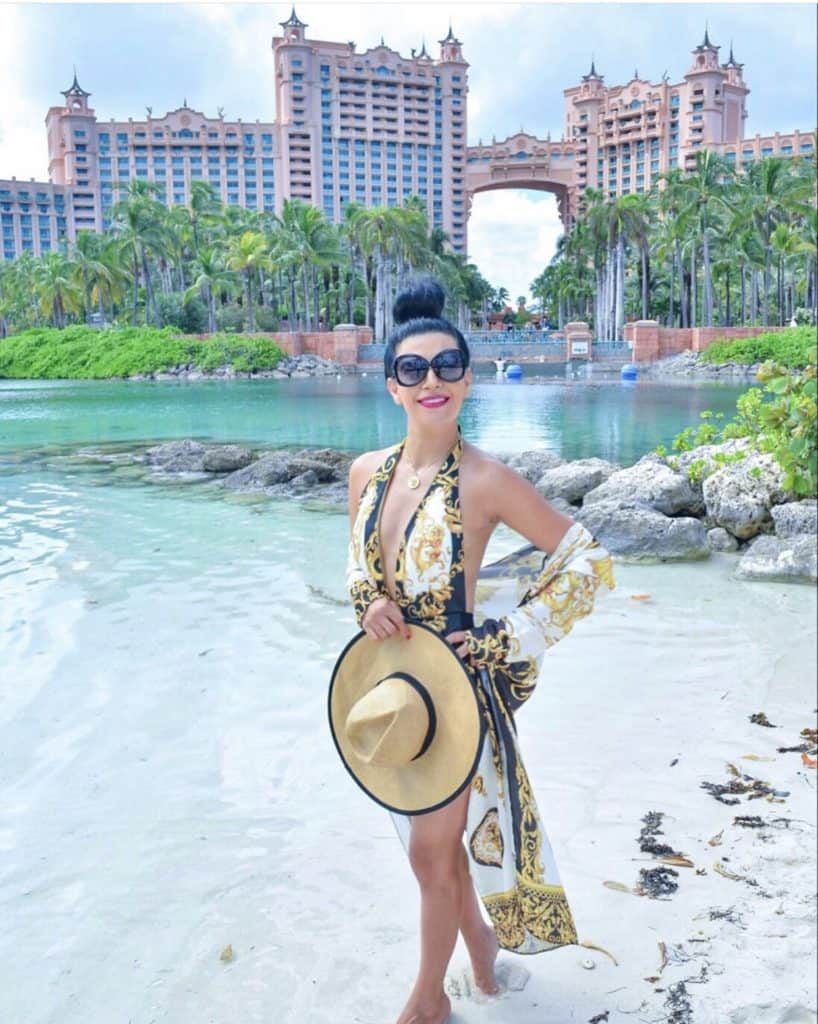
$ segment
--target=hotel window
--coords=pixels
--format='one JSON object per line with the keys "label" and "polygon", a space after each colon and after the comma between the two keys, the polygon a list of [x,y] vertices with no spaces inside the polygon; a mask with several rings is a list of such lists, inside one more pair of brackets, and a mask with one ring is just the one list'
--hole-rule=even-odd
{"label": "hotel window", "polygon": [[799,151],[802,153],[811,153],[813,150],[813,146],[811,142],[803,142],[800,144]]}
{"label": "hotel window", "polygon": [[793,150],[792,145],[782,145],[780,151],[782,155],[788,155],[792,154]]}
{"label": "hotel window", "polygon": [[678,107],[680,103],[680,99],[679,94],[672,94],[670,104],[671,108]]}
{"label": "hotel window", "polygon": [[154,140],[162,140],[164,137],[164,133],[161,131],[153,131],[152,136]]}
{"label": "hotel window", "polygon": [[73,134],[75,139],[82,139],[86,138],[86,131],[79,129],[75,129]]}
{"label": "hotel window", "polygon": [[771,146],[762,147],[762,157],[767,157],[773,155],[773,150]]}
{"label": "hotel window", "polygon": [[699,101],[700,102],[694,102],[692,105],[692,110],[695,111],[701,111],[703,108],[703,102]]}

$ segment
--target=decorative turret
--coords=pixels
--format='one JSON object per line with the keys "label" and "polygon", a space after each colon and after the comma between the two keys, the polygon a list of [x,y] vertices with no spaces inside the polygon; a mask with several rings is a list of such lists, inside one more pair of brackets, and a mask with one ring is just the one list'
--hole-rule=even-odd
{"label": "decorative turret", "polygon": [[587,82],[591,80],[602,81],[603,76],[600,76],[596,70],[593,56],[590,69],[587,75],[582,76],[582,81]]}
{"label": "decorative turret", "polygon": [[76,69],[75,67],[73,81],[70,87],[62,93],[66,101],[66,106],[77,112],[88,112],[88,98],[91,94],[83,89],[78,82]]}
{"label": "decorative turret", "polygon": [[422,60],[420,59],[431,61],[431,58],[426,49],[425,44],[425,40],[423,40],[421,50],[417,54],[416,59]]}
{"label": "decorative turret", "polygon": [[734,56],[733,49],[732,41],[731,39],[729,57],[727,62],[723,67],[730,68],[735,68],[739,70],[743,68],[743,64],[737,62]]}
{"label": "decorative turret", "polygon": [[718,54],[720,47],[712,43],[709,38],[709,27],[706,25],[703,41],[693,51],[694,59],[692,71],[707,71],[719,69]]}
{"label": "decorative turret", "polygon": [[302,22],[298,17],[293,5],[290,17],[285,21],[280,23],[281,27],[285,30],[285,40],[288,42],[303,42],[305,38],[305,31],[307,24]]}
{"label": "decorative turret", "polygon": [[450,22],[448,33],[444,39],[439,41],[441,48],[441,54],[440,58],[442,62],[463,62],[462,47],[461,41],[455,37]]}

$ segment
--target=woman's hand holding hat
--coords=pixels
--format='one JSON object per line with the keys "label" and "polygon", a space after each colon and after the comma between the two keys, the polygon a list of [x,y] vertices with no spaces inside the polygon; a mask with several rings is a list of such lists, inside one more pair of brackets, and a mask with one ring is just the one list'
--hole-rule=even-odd
{"label": "woman's hand holding hat", "polygon": [[406,640],[412,639],[410,629],[404,619],[401,611],[396,602],[385,596],[376,599],[370,604],[362,620],[361,627],[370,638],[376,640],[383,640],[397,633],[401,634]]}

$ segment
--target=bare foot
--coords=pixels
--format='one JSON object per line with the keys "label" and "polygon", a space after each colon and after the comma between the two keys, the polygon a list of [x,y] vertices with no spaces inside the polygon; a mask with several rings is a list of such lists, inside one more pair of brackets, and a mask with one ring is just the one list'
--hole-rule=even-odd
{"label": "bare foot", "polygon": [[451,1004],[446,994],[441,994],[439,1001],[433,1005],[422,1005],[412,996],[398,1019],[397,1024],[446,1024],[450,1017],[451,1011]]}
{"label": "bare foot", "polygon": [[480,991],[487,995],[494,995],[499,991],[495,975],[495,962],[500,948],[493,927],[487,926],[477,947],[469,948],[469,953],[475,982]]}

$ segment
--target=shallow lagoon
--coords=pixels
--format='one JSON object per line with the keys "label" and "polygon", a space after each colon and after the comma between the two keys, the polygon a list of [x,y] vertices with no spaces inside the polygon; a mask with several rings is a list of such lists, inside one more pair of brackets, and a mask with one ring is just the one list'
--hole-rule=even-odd
{"label": "shallow lagoon", "polygon": [[[325,688],[337,652],[354,630],[342,579],[347,528],[344,516],[186,487],[129,483],[70,457],[79,445],[189,436],[272,444],[331,444],[355,449],[399,437],[400,419],[379,394],[380,380],[172,384],[3,384],[0,395],[0,695],[0,910],[0,955],[15,983],[0,985],[0,1020],[23,1024],[85,1024],[89,1021],[270,1021],[319,1024],[383,1019],[383,997],[365,969],[376,952],[389,978],[408,976],[415,914],[412,889],[400,846],[379,811],[360,797],[337,764],[325,723]],[[693,695],[707,702],[707,735],[727,735],[749,700],[756,711],[782,682],[799,693],[814,662],[815,589],[734,581],[729,555],[701,565],[618,567],[619,590],[548,661],[549,676],[520,725],[532,775],[577,913],[593,925],[600,892],[589,836],[618,797],[601,798],[607,779],[656,770],[622,733],[621,754],[601,765],[591,755],[606,745],[612,721],[666,731],[660,762],[693,752],[676,748],[674,712]],[[695,410],[734,400],[724,389],[574,384],[507,388],[489,381],[478,386],[463,419],[466,433],[488,448],[512,450],[544,444],[569,456],[600,454],[628,462],[696,417]],[[587,785],[599,793],[600,814],[584,812],[579,790]],[[515,540],[498,531],[490,553],[505,553]],[[232,942],[237,963],[225,968],[218,952]],[[535,968],[546,981],[559,966],[551,959]],[[369,888],[374,857],[380,865],[377,893]],[[564,992],[589,1014],[578,990]],[[382,915],[386,898],[396,910],[393,920]],[[594,938],[608,940],[598,918]]]}

